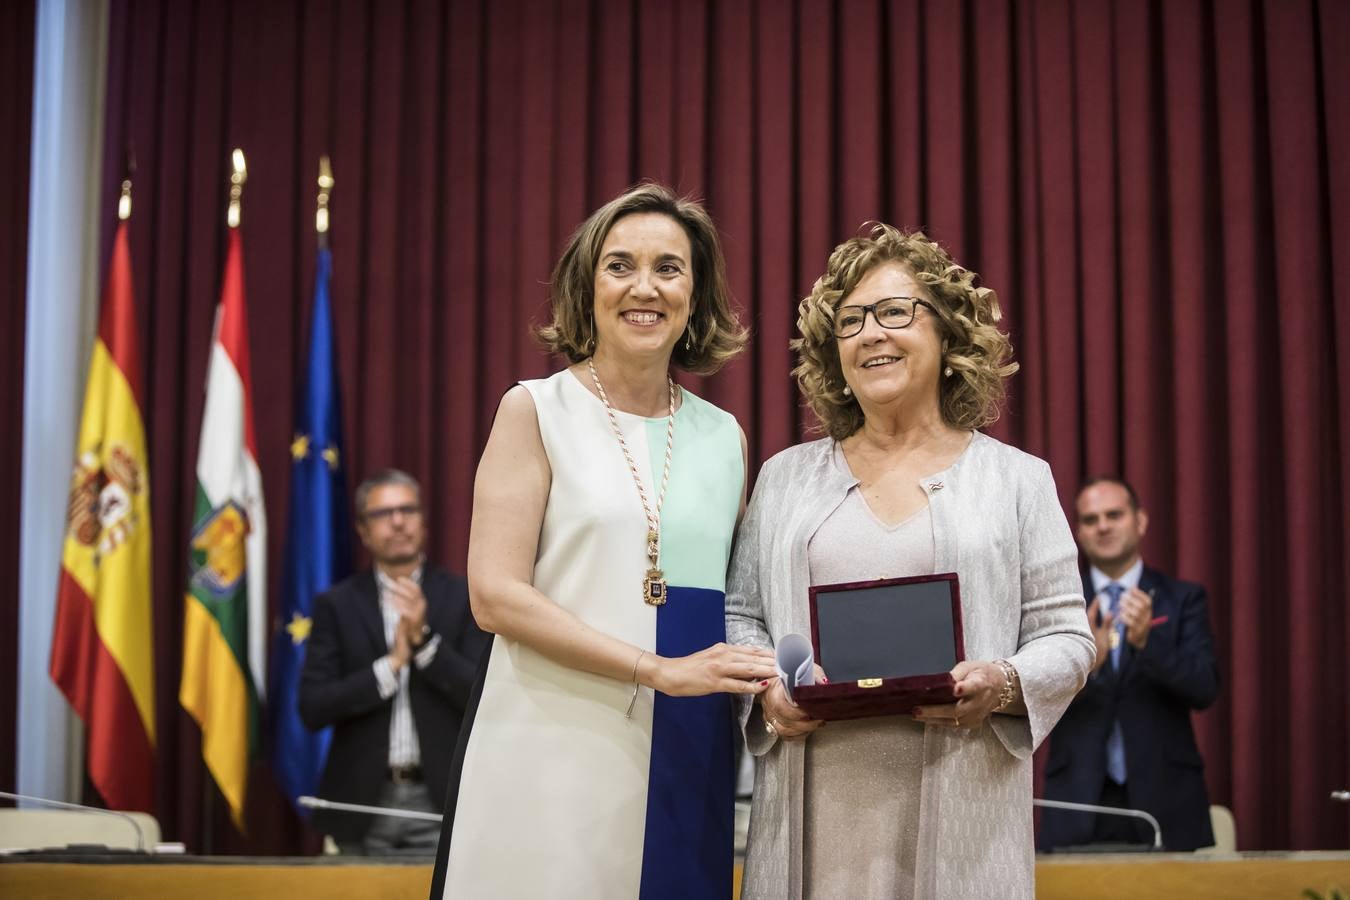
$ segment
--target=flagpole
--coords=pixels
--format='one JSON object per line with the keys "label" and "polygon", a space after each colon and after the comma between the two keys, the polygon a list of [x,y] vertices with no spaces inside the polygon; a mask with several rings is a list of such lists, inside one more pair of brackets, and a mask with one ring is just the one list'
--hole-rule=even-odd
{"label": "flagpole", "polygon": [[[227,226],[231,229],[237,229],[241,222],[242,193],[243,187],[247,180],[247,171],[245,157],[241,148],[235,148],[231,155],[231,171],[229,182],[227,213]],[[205,773],[202,785],[203,852],[209,855],[215,853],[215,794],[219,788],[214,782],[212,773],[203,755],[202,767]]]}
{"label": "flagpole", "polygon": [[331,222],[331,193],[334,181],[330,158],[326,154],[319,158],[314,225],[317,245],[304,374],[297,392],[291,458],[290,504],[280,608],[283,626],[275,633],[269,715],[273,719],[273,770],[291,805],[308,822],[311,811],[298,803],[298,797],[317,794],[331,738],[330,727],[311,731],[300,717],[299,698],[316,598],[350,574],[350,531],[343,475],[341,405],[330,291],[332,264],[328,238]]}
{"label": "flagpole", "polygon": [[212,779],[212,775],[203,757],[201,767],[205,774],[202,783],[202,836],[200,854],[209,856],[215,854],[215,834],[214,817],[215,813],[214,792],[215,788]]}
{"label": "flagpole", "polygon": [[[192,579],[197,575],[195,569],[189,576],[188,610],[185,634],[184,678],[180,687],[180,702],[201,728],[202,768],[205,774],[201,787],[201,840],[203,853],[216,853],[216,821],[217,795],[224,798],[236,828],[243,834],[244,798],[247,790],[248,772],[251,768],[251,738],[247,739],[244,751],[243,784],[225,783],[212,764],[212,752],[225,765],[224,776],[230,777],[228,739],[221,737],[230,729],[237,729],[240,725],[252,733],[255,722],[231,723],[216,722],[209,713],[209,685],[190,678],[188,671],[188,631],[212,633],[211,626],[205,625],[213,613],[201,606],[200,599],[193,599]],[[247,461],[252,428],[248,412],[247,331],[229,334],[228,340],[233,342],[220,357],[225,360],[223,369],[215,359],[207,371],[207,407],[202,414],[202,446],[209,442],[208,429],[221,424],[218,409],[216,418],[212,418],[212,387],[216,381],[230,382],[233,377],[244,381],[244,408],[226,412],[244,417],[242,432],[249,436],[243,451]],[[239,265],[236,257],[238,233],[231,233],[221,294],[216,310],[216,323],[212,339],[213,347],[221,348],[221,318],[229,307],[237,328],[243,321],[243,298],[228,291],[243,291],[242,275],[231,267]],[[237,232],[242,218],[244,182],[248,182],[248,169],[243,150],[236,146],[229,156],[229,189],[225,220],[230,232]],[[242,686],[235,680],[224,689],[257,692],[260,687],[247,669],[242,674]],[[251,643],[247,633],[242,636],[234,636],[236,641],[242,638],[244,649]],[[243,350],[243,367],[236,372],[233,368]],[[201,452],[198,446],[198,479],[201,478]],[[224,421],[227,432],[239,425]],[[256,527],[246,518],[246,528],[249,532]],[[194,646],[194,652],[202,654],[202,646]],[[215,518],[220,509],[211,510],[211,517]],[[200,636],[193,636],[194,641],[201,642]],[[246,571],[252,572],[252,565],[247,565]],[[234,806],[238,792],[238,809]],[[248,506],[247,498],[239,498]],[[208,753],[208,741],[213,747]],[[246,515],[252,514],[251,506]]]}
{"label": "flagpole", "polygon": [[[243,187],[247,180],[247,170],[245,157],[241,148],[235,148],[231,155],[231,171],[229,182],[227,213],[227,226],[231,229],[238,229],[241,223],[242,193]],[[219,788],[213,781],[213,776],[203,757],[203,767],[206,771],[206,777],[203,781],[203,798],[204,828],[203,843],[207,854],[214,853],[215,833],[215,794]]]}
{"label": "flagpole", "polygon": [[132,164],[128,162],[119,197],[118,212],[98,315],[98,328],[90,355],[71,475],[47,673],[85,726],[76,759],[83,780],[111,810],[155,811],[154,629],[151,597],[152,543],[148,456],[142,412],[143,384],[128,233]]}

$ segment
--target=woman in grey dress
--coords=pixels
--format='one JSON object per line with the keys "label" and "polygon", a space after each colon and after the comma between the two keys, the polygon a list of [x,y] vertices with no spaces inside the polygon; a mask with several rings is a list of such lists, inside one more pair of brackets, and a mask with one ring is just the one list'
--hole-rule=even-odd
{"label": "woman in grey dress", "polygon": [[737,540],[727,598],[728,641],[767,648],[788,633],[809,634],[808,585],[955,571],[959,575],[967,661],[953,668],[958,703],[917,708],[911,715],[821,723],[788,702],[780,683],[741,706],[747,744],[757,761],[743,895],[744,900],[797,898],[896,898],[1033,897],[1032,754],[1084,682],[1096,654],[1084,611],[1075,546],[1046,463],[977,431],[997,417],[1005,379],[1016,370],[994,295],[924,235],[881,225],[838,246],[800,310],[796,377],[829,437],[788,449],[765,463]]}

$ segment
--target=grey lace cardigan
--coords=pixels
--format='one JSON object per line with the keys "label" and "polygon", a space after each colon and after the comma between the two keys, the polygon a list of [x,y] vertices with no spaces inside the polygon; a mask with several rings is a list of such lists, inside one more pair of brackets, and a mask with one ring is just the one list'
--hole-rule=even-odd
{"label": "grey lace cardigan", "polygon": [[[915,896],[924,898],[1033,897],[1032,756],[1087,678],[1095,653],[1085,613],[1075,546],[1047,463],[976,431],[970,445],[952,466],[920,483],[929,497],[935,545],[935,571],[959,573],[967,659],[1009,658],[1020,675],[1027,716],[993,716],[986,727],[968,732],[930,725],[925,732]],[[807,544],[816,531],[857,482],[832,463],[834,441],[825,439],[783,450],[764,465],[736,541],[726,599],[728,642],[766,647],[792,631],[809,635]],[[759,705],[741,696],[741,725],[757,763],[742,900],[801,900],[804,743],[779,740],[764,730]]]}

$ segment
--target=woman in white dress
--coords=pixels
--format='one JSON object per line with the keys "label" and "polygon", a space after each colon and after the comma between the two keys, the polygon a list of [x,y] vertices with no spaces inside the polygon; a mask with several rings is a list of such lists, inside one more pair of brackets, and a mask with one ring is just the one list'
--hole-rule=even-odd
{"label": "woman in white dress", "polygon": [[656,185],[639,185],[603,207],[577,230],[555,269],[550,288],[554,319],[540,337],[572,364],[549,378],[521,383],[505,394],[477,472],[467,578],[478,624],[495,636],[458,755],[432,889],[432,898],[726,898],[732,879],[733,717],[728,694],[759,693],[775,672],[768,650],[726,646],[723,593],[734,528],[744,501],[746,465],[743,435],[733,417],[674,384],[669,369],[711,373],[742,349],[747,337],[732,309],[717,232],[703,208]]}

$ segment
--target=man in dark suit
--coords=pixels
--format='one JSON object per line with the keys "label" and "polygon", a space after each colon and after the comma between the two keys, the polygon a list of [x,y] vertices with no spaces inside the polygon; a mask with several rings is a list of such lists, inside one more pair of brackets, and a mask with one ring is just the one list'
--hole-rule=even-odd
{"label": "man in dark suit", "polygon": [[[1177,580],[1144,565],[1138,548],[1149,519],[1132,487],[1117,477],[1102,477],[1085,481],[1076,498],[1077,537],[1089,565],[1084,575],[1084,591],[1097,646],[1093,672],[1052,733],[1044,787],[1045,798],[1143,810],[1158,818],[1165,847],[1175,852],[1213,845],[1203,765],[1192,729],[1191,712],[1209,707],[1217,695],[1219,678],[1203,586]],[[1043,809],[1038,846],[1044,850],[1091,843],[1150,842],[1151,828],[1138,819]]]}
{"label": "man in dark suit", "polygon": [[[465,579],[424,562],[425,531],[418,483],[404,472],[385,469],[361,484],[354,495],[358,534],[373,559],[373,569],[352,576],[317,599],[300,688],[299,713],[309,729],[334,728],[319,792],[322,799],[440,813],[446,795],[448,772],[478,661],[489,640],[472,618]],[[345,854],[435,853],[440,827],[435,822],[347,813],[318,811],[315,825],[334,837]]]}

